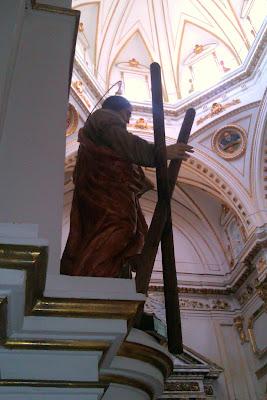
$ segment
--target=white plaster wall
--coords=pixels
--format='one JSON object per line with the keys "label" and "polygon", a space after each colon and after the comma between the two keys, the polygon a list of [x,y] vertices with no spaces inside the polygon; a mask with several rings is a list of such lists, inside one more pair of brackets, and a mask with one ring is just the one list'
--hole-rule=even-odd
{"label": "white plaster wall", "polygon": [[68,94],[69,66],[74,35],[75,17],[66,15],[29,10],[25,14],[14,73],[9,98],[4,98],[7,105],[7,110],[0,150],[0,176],[1,198],[0,222],[34,223],[39,225],[39,236],[49,240],[49,260],[48,271],[59,271],[61,224],[63,201],[63,184],[66,114]]}
{"label": "white plaster wall", "polygon": [[217,364],[224,369],[215,386],[217,393],[217,400],[261,400],[263,397],[255,384],[255,380],[252,375],[253,374],[248,365],[243,346],[241,345],[239,337],[233,324],[233,318],[230,313],[220,312],[205,313],[187,311],[189,312],[182,312],[182,327],[184,344],[206,357]]}
{"label": "white plaster wall", "polygon": [[[256,295],[254,295],[243,308],[242,313],[243,318],[244,316],[244,330],[246,334],[247,342],[243,346],[244,355],[248,366],[250,370],[251,376],[254,381],[254,385],[262,399],[266,390],[266,374],[261,379],[257,379],[255,372],[266,365],[267,359],[267,354],[260,358],[253,350],[251,340],[250,342],[248,332],[247,330],[248,326],[248,322],[250,318],[263,304],[262,300]],[[257,319],[258,326],[254,330],[256,343],[262,347],[267,347],[267,340],[266,331],[267,327],[266,320],[266,310],[265,313]]]}
{"label": "white plaster wall", "polygon": [[7,1],[2,1],[0,5],[0,55],[1,53],[0,62],[0,137],[1,140],[3,125],[6,113],[8,96],[13,74],[13,69],[16,58],[18,44],[21,31],[24,13],[24,6],[25,0],[11,0]]}

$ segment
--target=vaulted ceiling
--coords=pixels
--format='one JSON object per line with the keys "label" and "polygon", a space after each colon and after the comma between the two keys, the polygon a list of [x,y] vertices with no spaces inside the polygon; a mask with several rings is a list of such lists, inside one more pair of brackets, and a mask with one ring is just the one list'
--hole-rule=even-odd
{"label": "vaulted ceiling", "polygon": [[97,1],[89,0],[73,0],[73,8],[81,10],[81,17],[77,43],[77,52],[80,58],[96,78],[102,87],[106,89],[119,80],[123,81],[124,92],[130,100],[141,101],[146,101],[150,99],[149,64],[153,61],[159,62],[162,68],[162,77],[164,97],[165,102],[174,103],[178,100],[194,94],[216,84],[228,74],[242,64],[259,30],[267,8],[267,0],[101,0]]}

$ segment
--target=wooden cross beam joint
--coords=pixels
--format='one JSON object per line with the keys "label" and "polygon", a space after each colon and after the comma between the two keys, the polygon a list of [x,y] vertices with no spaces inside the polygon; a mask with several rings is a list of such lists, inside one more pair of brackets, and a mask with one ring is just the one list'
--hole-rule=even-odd
{"label": "wooden cross beam joint", "polygon": [[[151,223],[146,238],[142,253],[137,260],[136,288],[138,292],[147,294],[155,259],[158,249],[159,243],[161,243],[163,276],[168,343],[168,348],[171,353],[180,355],[183,351],[182,334],[177,283],[173,238],[171,211],[171,198],[182,162],[182,160],[172,160],[167,168],[163,102],[162,97],[161,73],[160,66],[156,62],[150,65],[151,76],[154,136],[156,156],[156,169],[157,179],[158,199]],[[195,110],[191,108],[187,110],[177,141],[187,143],[189,138],[195,115]]]}

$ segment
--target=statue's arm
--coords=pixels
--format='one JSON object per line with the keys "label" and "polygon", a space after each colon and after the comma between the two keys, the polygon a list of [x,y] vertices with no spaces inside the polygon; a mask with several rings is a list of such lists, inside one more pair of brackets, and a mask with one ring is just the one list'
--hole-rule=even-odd
{"label": "statue's arm", "polygon": [[101,142],[107,146],[111,148],[119,155],[123,158],[130,161],[135,164],[142,166],[146,166],[155,167],[155,159],[154,144],[150,143],[143,139],[128,132],[126,128],[123,123],[117,122],[119,123],[106,124],[102,124],[99,135],[101,135]]}

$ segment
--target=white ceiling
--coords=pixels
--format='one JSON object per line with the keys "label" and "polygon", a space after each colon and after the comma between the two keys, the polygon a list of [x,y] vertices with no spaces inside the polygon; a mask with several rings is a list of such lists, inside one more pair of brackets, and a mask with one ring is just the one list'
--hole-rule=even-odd
{"label": "white ceiling", "polygon": [[[226,74],[239,66],[244,60],[252,44],[266,14],[267,6],[267,0],[101,0],[97,1],[79,0],[73,0],[73,7],[81,11],[81,20],[80,31],[78,35],[77,50],[86,65],[95,75],[100,84],[106,89],[119,80],[124,80],[124,92],[130,100],[148,100],[150,95],[149,90],[149,64],[153,61],[159,62],[162,68],[162,78],[164,97],[165,102],[173,103],[192,94],[205,89],[221,80]],[[133,59],[138,62],[129,63]]]}

